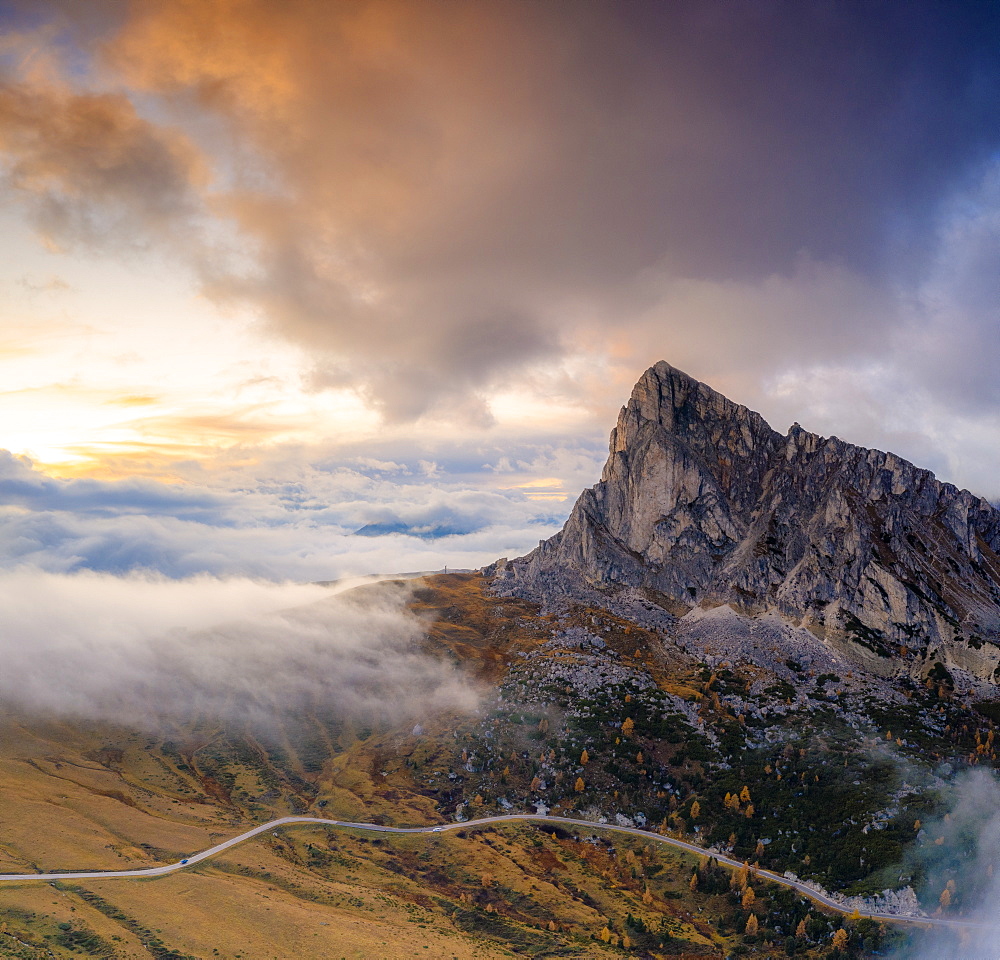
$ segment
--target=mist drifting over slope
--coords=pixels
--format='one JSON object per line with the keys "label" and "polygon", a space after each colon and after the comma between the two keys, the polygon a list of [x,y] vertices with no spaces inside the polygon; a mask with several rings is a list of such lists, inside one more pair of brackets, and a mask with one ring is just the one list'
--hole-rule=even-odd
{"label": "mist drifting over slope", "polygon": [[907,869],[919,868],[926,876],[924,901],[929,907],[937,906],[935,913],[945,918],[970,921],[970,926],[960,931],[931,929],[916,934],[907,947],[894,954],[895,960],[940,960],[944,957],[991,957],[997,955],[996,945],[1000,936],[1000,784],[995,775],[984,770],[974,770],[957,778],[947,815],[925,825],[918,845],[910,851]]}
{"label": "mist drifting over slope", "polygon": [[477,701],[473,689],[455,670],[418,650],[423,623],[405,608],[411,588],[396,582],[357,592],[347,591],[356,581],[333,587],[202,577],[175,581],[148,575],[121,577],[90,572],[68,575],[21,569],[0,574],[0,702],[18,709],[124,724],[152,730],[167,722],[203,720],[257,724],[314,710],[345,717],[357,716],[390,722],[443,709],[470,709]]}

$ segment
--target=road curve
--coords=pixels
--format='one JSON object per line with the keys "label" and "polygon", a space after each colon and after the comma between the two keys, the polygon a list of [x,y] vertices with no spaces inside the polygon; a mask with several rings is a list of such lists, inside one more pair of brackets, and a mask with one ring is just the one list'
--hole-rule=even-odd
{"label": "road curve", "polygon": [[[507,814],[466,821],[419,827],[400,827],[303,816],[289,816],[275,819],[174,863],[154,867],[128,870],[23,874],[0,874],[0,882],[49,882],[71,880],[98,880],[160,877],[190,867],[257,836],[280,827],[299,825],[318,825],[392,834],[427,834],[472,829],[503,822],[526,821],[633,835],[647,841],[653,841],[702,857],[712,857],[724,866],[735,869],[743,867],[743,862],[686,841],[637,828],[541,814]],[[835,912],[846,915],[855,913],[835,900],[800,881],[785,877],[768,870],[750,868],[753,876],[794,890],[809,899]],[[932,917],[859,912],[859,917],[900,924],[950,928],[959,930],[988,926],[982,922]]]}

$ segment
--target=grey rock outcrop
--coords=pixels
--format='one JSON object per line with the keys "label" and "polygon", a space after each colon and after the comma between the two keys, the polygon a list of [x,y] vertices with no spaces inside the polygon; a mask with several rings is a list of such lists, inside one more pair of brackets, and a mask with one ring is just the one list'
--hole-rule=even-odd
{"label": "grey rock outcrop", "polygon": [[578,596],[640,588],[678,612],[728,603],[747,614],[775,610],[882,672],[926,673],[935,663],[995,680],[1000,651],[1000,513],[986,500],[944,482],[897,456],[808,433],[796,424],[782,437],[757,414],[661,361],[642,375],[610,436],[610,454],[599,483],[582,493],[562,531],[521,559],[499,562],[487,570],[496,590],[534,596]]}

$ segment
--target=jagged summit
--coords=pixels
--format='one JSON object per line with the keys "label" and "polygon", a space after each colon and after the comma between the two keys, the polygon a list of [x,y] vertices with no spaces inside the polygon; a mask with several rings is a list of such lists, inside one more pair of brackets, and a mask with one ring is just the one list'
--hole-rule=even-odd
{"label": "jagged summit", "polygon": [[749,614],[773,610],[807,627],[880,672],[920,672],[938,661],[993,680],[1000,658],[1000,513],[985,500],[947,483],[895,455],[812,434],[795,423],[783,437],[759,415],[662,361],[642,374],[611,433],[609,457],[599,483],[582,493],[562,531],[525,557],[491,567],[495,589],[538,597],[640,589],[650,591],[675,612],[727,603]]}

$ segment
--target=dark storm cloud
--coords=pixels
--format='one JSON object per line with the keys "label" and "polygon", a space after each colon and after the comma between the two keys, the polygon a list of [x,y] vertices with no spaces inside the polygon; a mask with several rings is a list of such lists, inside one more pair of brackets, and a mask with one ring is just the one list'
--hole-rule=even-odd
{"label": "dark storm cloud", "polygon": [[642,104],[636,112],[650,119],[656,97],[679,97],[688,103],[702,132],[689,150],[672,157],[670,123],[660,127],[652,172],[663,193],[646,215],[652,232],[665,212],[652,243],[678,251],[678,267],[701,276],[761,275],[783,271],[802,249],[816,259],[837,259],[866,274],[883,271],[923,242],[948,192],[976,174],[998,145],[998,10],[988,5],[870,3],[862,4],[764,2],[620,5],[619,12],[631,25],[630,40],[645,52],[638,60],[649,73],[647,85],[629,84]]}

